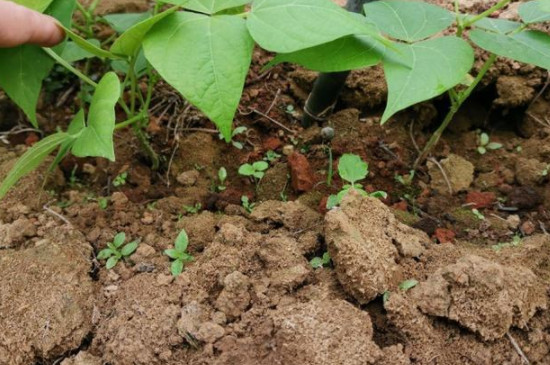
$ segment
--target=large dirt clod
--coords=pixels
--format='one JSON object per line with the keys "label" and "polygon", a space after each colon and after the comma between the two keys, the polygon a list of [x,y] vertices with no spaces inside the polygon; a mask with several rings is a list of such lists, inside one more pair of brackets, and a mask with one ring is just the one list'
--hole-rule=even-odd
{"label": "large dirt clod", "polygon": [[493,340],[503,337],[512,326],[523,328],[538,309],[547,309],[546,288],[531,270],[521,267],[506,267],[499,264],[477,256],[469,255],[461,259],[455,264],[440,269],[412,291],[413,295],[421,311],[429,315],[449,318],[477,333],[486,340]]}
{"label": "large dirt clod", "polygon": [[361,196],[354,191],[344,198],[341,208],[330,211],[325,218],[325,233],[328,249],[335,266],[336,273],[340,282],[346,291],[362,304],[366,303],[393,287],[402,279],[401,268],[396,261],[399,255],[413,257],[420,256],[424,249],[423,244],[429,242],[428,236],[424,233],[409,227],[399,222],[387,207],[377,199]]}
{"label": "large dirt clod", "polygon": [[91,248],[84,240],[82,235],[75,231],[67,231],[60,228],[53,231],[40,242],[38,246],[18,251],[0,251],[0,365],[25,365],[33,363],[38,359],[54,359],[67,352],[79,347],[92,328],[92,314],[94,298],[94,286],[89,275]]}

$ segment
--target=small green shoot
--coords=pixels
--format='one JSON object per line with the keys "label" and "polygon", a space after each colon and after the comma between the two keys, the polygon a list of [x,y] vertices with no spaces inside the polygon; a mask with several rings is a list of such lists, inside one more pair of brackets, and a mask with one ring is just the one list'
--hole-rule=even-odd
{"label": "small green shoot", "polygon": [[502,148],[503,146],[502,144],[494,142],[490,142],[489,134],[485,133],[480,133],[478,140],[478,145],[477,149],[478,153],[482,155],[486,154],[488,150],[496,150]]}
{"label": "small green shoot", "polygon": [[484,220],[485,218],[485,216],[477,209],[472,209],[472,212],[476,218],[480,220]]}
{"label": "small green shoot", "polygon": [[410,170],[409,174],[407,175],[398,175],[400,174],[395,175],[395,180],[402,185],[406,187],[411,186],[415,176],[415,170]]}
{"label": "small green shoot", "polygon": [[389,300],[391,293],[390,291],[385,291],[383,294],[382,298],[383,302],[383,304],[387,304],[385,303]]}
{"label": "small green shoot", "polygon": [[225,182],[227,178],[227,169],[226,171],[225,167],[221,167],[218,171],[218,179],[219,183],[216,187],[216,190],[219,192],[225,191],[226,189]]}
{"label": "small green shoot", "polygon": [[98,204],[100,208],[100,209],[105,210],[107,209],[109,201],[109,198],[105,197],[99,197],[97,200]]}
{"label": "small green shoot", "polygon": [[194,257],[190,255],[186,252],[189,242],[188,236],[185,230],[182,230],[176,239],[173,249],[168,249],[164,251],[165,255],[174,260],[171,265],[171,272],[173,276],[177,276],[181,274],[186,264],[194,260]]}
{"label": "small green shoot", "polygon": [[406,280],[399,284],[399,289],[404,290],[402,291],[407,291],[413,288],[418,285],[419,282],[417,280],[413,279],[408,279],[410,280]]}
{"label": "small green shoot", "polygon": [[267,151],[263,159],[265,161],[272,163],[278,160],[278,159],[282,156],[274,151],[270,150],[268,151]]}
{"label": "small green shoot", "polygon": [[362,160],[359,156],[352,154],[345,154],[339,159],[338,172],[341,178],[349,183],[344,185],[338,194],[329,196],[327,203],[327,209],[331,209],[339,205],[351,189],[355,190],[364,196],[369,196],[379,198],[387,198],[387,194],[385,192],[379,191],[369,194],[364,190],[362,185],[356,182],[366,178],[369,172],[368,169],[368,164]]}
{"label": "small green shoot", "polygon": [[254,180],[256,186],[257,190],[259,185],[260,180],[264,177],[265,171],[269,168],[269,164],[264,161],[258,161],[251,164],[245,164],[241,165],[238,171],[240,175],[249,177]]}
{"label": "small green shoot", "polygon": [[549,176],[550,168],[550,164],[548,164],[543,170],[541,173],[542,177],[547,177]]}
{"label": "small green shoot", "polygon": [[[240,142],[235,140],[235,138],[242,134],[246,133],[247,129],[247,128],[242,126],[234,129],[232,133],[231,140],[231,144],[236,148],[240,150],[244,149],[244,145]],[[219,137],[220,140],[224,139],[224,137],[222,133],[221,134],[220,132]]]}
{"label": "small green shoot", "polygon": [[124,185],[127,183],[128,173],[126,172],[124,172],[116,176],[112,183],[114,187],[119,187]]}
{"label": "small green shoot", "polygon": [[124,232],[120,232],[114,237],[112,242],[107,243],[107,247],[99,252],[97,256],[97,260],[107,260],[105,268],[109,270],[116,266],[118,262],[122,259],[128,258],[130,256],[135,252],[138,246],[139,242],[137,241],[133,241],[123,246],[126,239],[126,236]]}
{"label": "small green shoot", "polygon": [[241,198],[241,202],[243,207],[248,213],[252,213],[252,211],[254,208],[256,204],[255,203],[251,203],[248,197],[249,196],[243,195]]}
{"label": "small green shoot", "polygon": [[519,235],[515,235],[510,242],[499,243],[495,245],[492,246],[492,249],[496,252],[498,252],[504,248],[512,247],[516,247],[520,245],[522,241],[521,237]]}
{"label": "small green shoot", "polygon": [[186,213],[189,214],[193,215],[194,214],[198,214],[202,208],[202,204],[200,203],[194,203],[196,204],[192,206],[186,205],[183,207]]}
{"label": "small green shoot", "polygon": [[314,258],[310,260],[310,263],[311,267],[315,269],[322,268],[329,265],[331,261],[331,258],[328,252],[325,252],[322,257],[314,257]]}

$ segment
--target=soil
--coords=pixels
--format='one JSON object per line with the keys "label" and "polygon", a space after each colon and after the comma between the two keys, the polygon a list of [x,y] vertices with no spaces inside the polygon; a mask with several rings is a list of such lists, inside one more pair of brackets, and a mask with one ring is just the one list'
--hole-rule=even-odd
{"label": "soil", "polygon": [[[257,49],[235,123],[249,129],[236,139],[244,145],[242,151],[220,141],[210,122],[161,82],[155,93],[149,134],[154,147],[164,158],[163,169],[152,171],[129,130],[116,131],[117,161],[68,158],[50,175],[43,167],[23,179],[0,203],[0,365],[291,364],[438,364],[523,364],[522,355],[532,364],[550,364],[550,234],[550,191],[544,171],[550,163],[550,91],[539,93],[548,78],[540,69],[498,61],[481,88],[458,115],[427,163],[418,170],[411,184],[398,182],[396,176],[407,178],[418,153],[442,119],[448,104],[443,97],[412,107],[382,126],[378,124],[387,92],[380,67],[352,72],[335,112],[326,123],[336,131],[332,142],[323,141],[321,126],[300,128],[301,108],[316,75],[293,65],[280,65],[265,74],[260,69],[272,56]],[[353,152],[369,163],[369,176],[362,182],[368,191],[387,191],[387,200],[349,194],[339,208],[326,212],[326,199],[344,184],[336,174],[328,185],[329,169],[336,171],[340,155]],[[22,119],[5,97],[0,96],[0,128],[7,133],[0,151],[0,176],[5,176],[18,158],[40,135],[14,128]],[[76,91],[61,90],[43,98],[40,114],[46,134],[70,120]],[[110,271],[95,257],[119,231],[140,242],[136,253]],[[164,254],[183,228],[189,233],[189,253],[195,257],[178,277],[170,275],[170,260]],[[261,160],[270,149],[279,154],[258,186],[236,172],[241,164]],[[104,2],[99,12],[140,11],[145,2]],[[503,147],[480,156],[476,149],[480,128]],[[485,11],[494,1],[462,1],[463,8],[473,12]],[[322,269],[313,269],[308,261],[328,251],[333,261]],[[225,166],[229,177],[220,190],[217,171]],[[250,214],[240,204],[244,194],[255,204]],[[125,171],[129,175],[124,185],[113,186],[114,178]],[[500,16],[514,18],[513,5]],[[408,280],[419,282],[406,290],[401,284]],[[285,129],[255,111],[267,114]],[[332,148],[332,166],[327,149]]]}

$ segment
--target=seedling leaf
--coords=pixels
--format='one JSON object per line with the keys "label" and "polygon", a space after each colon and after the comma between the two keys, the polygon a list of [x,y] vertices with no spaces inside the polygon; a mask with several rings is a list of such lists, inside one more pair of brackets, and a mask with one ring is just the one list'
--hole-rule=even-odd
{"label": "seedling leaf", "polygon": [[53,151],[60,145],[70,137],[65,133],[60,132],[49,136],[38,142],[25,152],[10,171],[0,186],[0,199],[4,197],[11,187],[24,176],[38,167],[46,158]]}
{"label": "seedling leaf", "polygon": [[53,0],[9,0],[39,12],[42,12],[47,9],[50,4],[51,4]]}
{"label": "seedling leaf", "polygon": [[126,239],[126,234],[123,232],[119,232],[121,233],[116,234],[114,238],[113,239],[113,243],[116,248],[119,248],[124,243]]}
{"label": "seedling leaf", "polygon": [[493,142],[489,143],[486,147],[491,150],[496,150],[501,148],[504,146],[500,143]]}
{"label": "seedling leaf", "polygon": [[110,14],[104,15],[103,19],[108,22],[111,27],[118,33],[123,33],[129,29],[133,26],[151,17],[151,12],[147,11],[142,13],[130,13]]}
{"label": "seedling leaf", "polygon": [[104,260],[110,257],[113,253],[112,249],[108,248],[102,250],[98,253],[97,258],[99,260]]}
{"label": "seedling leaf", "polygon": [[175,247],[177,251],[181,252],[185,252],[188,246],[189,241],[188,236],[185,230],[182,230],[177,237],[175,243]]}
{"label": "seedling leaf", "polygon": [[123,255],[121,256],[127,257],[133,254],[136,250],[138,246],[139,242],[137,241],[133,241],[124,246],[120,252]]}
{"label": "seedling leaf", "polygon": [[403,281],[403,282],[399,284],[399,288],[404,291],[406,291],[418,285],[418,281],[414,279],[408,279],[410,280]]}
{"label": "seedling leaf", "polygon": [[374,27],[363,19],[355,16],[329,0],[255,0],[246,23],[250,32],[256,42],[263,48],[270,51],[282,53],[289,53],[326,43],[351,34],[380,36]]}
{"label": "seedling leaf", "polygon": [[271,67],[284,62],[296,63],[305,67],[311,70],[322,72],[337,72],[357,69],[376,65],[381,61],[385,48],[377,42],[371,37],[367,36],[351,35],[324,44],[290,53],[279,53],[265,68]]}
{"label": "seedling leaf", "polygon": [[344,154],[340,159],[338,165],[338,169],[340,177],[345,180],[353,184],[358,181],[365,179],[368,174],[368,164],[362,160],[359,156],[351,154]]}
{"label": "seedling leaf", "polygon": [[256,171],[252,165],[250,164],[244,164],[240,166],[238,171],[240,175],[247,176],[252,176],[255,172]]}
{"label": "seedling leaf", "polygon": [[264,171],[268,169],[269,168],[269,164],[267,162],[263,161],[256,161],[258,162],[254,162],[253,165],[252,165],[255,171]]}
{"label": "seedling leaf", "polygon": [[233,118],[238,106],[251,60],[254,43],[247,31],[245,21],[239,17],[223,15],[209,16],[194,13],[180,12],[171,15],[156,24],[144,39],[144,48],[146,57],[163,78],[203,112],[217,125],[228,143],[231,139],[231,131]]}
{"label": "seedling leaf", "polygon": [[173,261],[171,265],[171,272],[173,276],[177,276],[181,274],[183,270],[184,264],[182,260],[178,259],[174,261]]}
{"label": "seedling leaf", "polygon": [[73,145],[72,152],[76,157],[86,157],[90,156],[99,157],[103,157],[113,161],[115,160],[113,141],[113,135],[115,124],[115,106],[120,96],[120,82],[117,76],[114,72],[109,72],[100,81],[92,99],[88,117],[88,125],[82,132]]}
{"label": "seedling leaf", "polygon": [[95,44],[86,40],[77,34],[67,27],[62,25],[62,27],[69,38],[75,42],[79,46],[83,49],[92,54],[96,56],[101,58],[114,59],[121,58],[108,51],[102,49]]}
{"label": "seedling leaf", "polygon": [[470,70],[474,61],[474,51],[467,42],[457,37],[440,37],[409,45],[399,44],[394,45],[401,51],[398,58],[395,52],[387,53],[383,62],[388,88],[388,103],[382,119],[383,124],[395,113],[419,102],[430,99],[443,93],[461,82]]}
{"label": "seedling leaf", "polygon": [[172,259],[181,259],[182,257],[181,253],[175,249],[168,249],[164,251],[164,254],[171,258]]}
{"label": "seedling leaf", "polygon": [[106,264],[106,269],[110,270],[111,269],[114,267],[115,267],[119,260],[119,258],[115,256],[111,256],[107,261]]}
{"label": "seedling leaf", "polygon": [[480,143],[482,146],[486,146],[489,142],[489,137],[487,133],[481,133],[480,136]]}
{"label": "seedling leaf", "polygon": [[148,32],[152,29],[153,26],[163,19],[177,10],[177,6],[170,9],[146,20],[140,22],[136,24],[123,33],[113,44],[110,49],[111,53],[118,54],[129,56],[135,56],[142,45],[143,40]]}
{"label": "seedling leaf", "polygon": [[523,3],[520,6],[518,12],[523,21],[528,24],[542,22],[550,21],[550,6],[548,1],[535,0]]}
{"label": "seedling leaf", "polygon": [[418,1],[378,1],[366,4],[364,8],[367,19],[378,26],[378,28],[391,37],[409,42],[418,41],[429,37],[449,27],[455,21],[455,16],[445,9],[434,5]]}
{"label": "seedling leaf", "polygon": [[475,29],[470,32],[470,39],[480,47],[490,52],[522,62],[532,64],[550,70],[550,35],[539,31],[530,30],[508,35],[493,33],[479,29]]}

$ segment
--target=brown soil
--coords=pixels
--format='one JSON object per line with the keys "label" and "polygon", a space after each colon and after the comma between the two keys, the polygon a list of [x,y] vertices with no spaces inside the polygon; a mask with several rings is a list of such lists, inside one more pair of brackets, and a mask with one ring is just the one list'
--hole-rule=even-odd
{"label": "brown soil", "polygon": [[[383,201],[350,194],[339,208],[326,212],[326,197],[337,192],[343,183],[335,173],[331,187],[327,184],[328,166],[327,142],[320,137],[320,125],[304,130],[299,125],[300,109],[316,75],[293,65],[281,65],[263,75],[260,70],[271,56],[257,50],[235,123],[249,129],[238,138],[245,148],[240,151],[220,141],[210,122],[162,83],[156,91],[153,118],[149,131],[155,149],[167,159],[161,172],[151,171],[129,130],[118,131],[116,137],[117,161],[68,159],[48,179],[43,192],[44,168],[23,179],[0,203],[0,365],[46,365],[307,364],[412,364],[433,365],[476,364],[522,364],[521,353],[533,364],[550,364],[550,318],[548,307],[550,288],[550,189],[543,171],[550,163],[550,91],[536,97],[547,78],[540,69],[500,62],[495,66],[485,84],[458,115],[429,160],[409,185],[396,182],[397,175],[406,177],[419,151],[441,120],[448,106],[443,97],[403,111],[383,127],[378,122],[387,92],[380,67],[352,73],[335,112],[326,123],[336,130],[331,144],[334,170],[343,153],[356,153],[369,163],[369,177],[362,182],[368,191],[385,190],[389,196]],[[119,231],[141,242],[135,254],[109,271],[94,257]],[[170,275],[170,261],[162,252],[171,247],[182,228],[189,232],[189,252],[195,258],[176,279]],[[269,149],[280,154],[259,185],[237,174],[240,164],[260,160]],[[33,134],[23,133],[8,137],[11,144],[0,149],[0,176],[5,176]],[[41,112],[48,132],[56,127],[46,121],[69,121],[71,110],[70,101],[59,109],[46,102]],[[17,111],[0,95],[0,127],[6,131],[16,124]],[[504,147],[481,155],[476,151],[479,128]],[[142,9],[146,2],[104,2],[101,12]],[[308,260],[327,251],[333,262],[323,269],[312,269]],[[463,8],[481,12],[495,2],[463,1]],[[228,169],[227,190],[216,189],[218,168]],[[122,172],[128,172],[127,184],[115,188],[111,181]],[[240,204],[243,194],[256,204],[250,215]],[[254,112],[263,112],[295,132],[290,133]],[[420,283],[407,291],[398,286],[411,278]],[[196,215],[184,207],[201,206]],[[502,16],[513,17],[513,11],[507,8]],[[484,219],[471,212],[476,206]]]}

